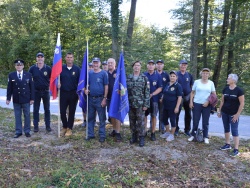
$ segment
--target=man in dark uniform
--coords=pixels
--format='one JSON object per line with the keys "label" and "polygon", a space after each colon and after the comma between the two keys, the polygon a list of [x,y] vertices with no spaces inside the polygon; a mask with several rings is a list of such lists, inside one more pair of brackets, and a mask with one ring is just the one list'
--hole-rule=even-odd
{"label": "man in dark uniform", "polygon": [[8,78],[7,95],[6,104],[9,105],[12,96],[15,118],[15,134],[14,138],[17,138],[21,136],[23,131],[22,128],[22,111],[24,115],[24,132],[26,137],[30,137],[30,107],[34,102],[34,85],[31,74],[29,72],[23,71],[25,61],[18,59],[14,61],[16,71],[9,74]]}
{"label": "man in dark uniform", "polygon": [[85,94],[88,95],[88,135],[87,140],[90,140],[95,138],[94,127],[96,116],[96,112],[98,113],[99,121],[100,121],[99,132],[99,142],[103,143],[105,141],[106,135],[105,128],[106,122],[105,124],[106,118],[106,104],[108,89],[108,76],[106,71],[100,69],[101,63],[99,58],[95,57],[92,61],[93,65],[93,71],[89,71],[89,88],[84,88]]}
{"label": "man in dark uniform", "polygon": [[156,117],[158,113],[158,103],[160,99],[160,94],[162,90],[162,79],[160,73],[159,75],[157,71],[155,71],[155,64],[153,60],[149,60],[147,66],[148,71],[144,73],[147,77],[150,84],[150,107],[148,111],[146,111],[145,124],[146,127],[147,125],[147,115],[149,115],[150,113],[152,125],[151,140],[154,141],[156,140],[155,134],[156,122]]}
{"label": "man in dark uniform", "polygon": [[149,83],[147,78],[144,74],[140,73],[141,69],[141,61],[137,61],[132,64],[133,70],[133,74],[128,75],[127,80],[128,97],[129,101],[129,109],[130,107],[129,114],[130,128],[132,135],[132,137],[130,141],[131,144],[136,143],[138,140],[138,135],[139,137],[139,146],[142,147],[144,146],[145,127],[144,123],[145,111],[149,108],[150,104],[150,96]]}
{"label": "man in dark uniform", "polygon": [[191,137],[190,131],[191,129],[191,110],[189,106],[190,100],[190,94],[192,90],[192,86],[194,82],[193,77],[187,70],[188,62],[185,60],[181,60],[179,63],[180,70],[177,73],[178,79],[178,83],[182,86],[183,92],[183,98],[179,113],[177,114],[176,119],[176,126],[175,135],[178,135],[179,129],[178,123],[181,110],[182,106],[184,107],[185,113],[184,120],[185,118],[185,125],[184,134],[190,137]]}
{"label": "man in dark uniform", "polygon": [[[163,70],[164,68],[164,61],[160,59],[156,62],[156,66],[158,74],[160,74],[162,78],[162,83],[163,87],[162,89],[163,91],[165,87],[170,80],[169,78],[169,74],[167,72]],[[161,101],[161,99],[158,104],[159,112],[159,132],[164,133],[164,129],[163,116],[163,105]],[[159,98],[163,97],[162,96],[162,93],[161,91]]]}
{"label": "man in dark uniform", "polygon": [[[63,127],[61,135],[64,136],[68,136],[72,135],[72,127],[73,129],[75,115],[76,107],[78,101],[78,97],[77,92],[76,94],[79,79],[81,70],[78,66],[73,64],[74,60],[74,58],[73,53],[69,52],[65,56],[66,64],[62,66],[62,71],[60,75],[60,85],[59,85],[61,93],[60,96],[60,111]],[[67,107],[69,111],[69,112],[67,117],[66,113]]]}
{"label": "man in dark uniform", "polygon": [[44,111],[44,119],[46,127],[46,129],[49,133],[51,131],[50,122],[50,97],[49,88],[51,72],[51,67],[45,64],[44,61],[44,55],[42,52],[38,52],[36,56],[36,64],[30,67],[29,71],[32,75],[34,81],[35,89],[35,97],[33,109],[33,116],[34,132],[38,132],[39,130],[39,125],[38,127],[39,121],[39,112],[41,100],[43,101]]}

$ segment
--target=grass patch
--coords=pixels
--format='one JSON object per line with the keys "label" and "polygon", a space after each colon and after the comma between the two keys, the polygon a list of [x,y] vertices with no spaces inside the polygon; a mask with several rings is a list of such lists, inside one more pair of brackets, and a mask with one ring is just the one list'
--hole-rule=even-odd
{"label": "grass patch", "polygon": [[[50,133],[46,133],[45,129],[40,129],[39,133],[33,134],[30,139],[23,136],[17,139],[12,138],[14,131],[14,118],[12,110],[0,108],[0,151],[0,187],[64,187],[108,187],[112,188],[129,187],[236,187],[249,187],[250,171],[250,140],[240,140],[240,148],[241,156],[236,158],[229,157],[228,152],[222,151],[218,149],[224,142],[224,138],[214,137],[210,138],[210,145],[200,144],[193,142],[190,143],[186,141],[187,138],[182,134],[175,139],[175,142],[167,142],[159,137],[160,133],[157,133],[157,140],[153,143],[147,136],[145,147],[141,148],[137,144],[129,145],[129,139],[131,135],[129,127],[122,127],[121,135],[123,139],[122,142],[117,143],[113,138],[108,136],[105,142],[101,144],[98,140],[98,128],[95,128],[96,138],[90,141],[85,141],[86,129],[82,127],[78,121],[74,127],[72,136],[57,138],[57,117],[53,116],[51,124],[53,131]],[[106,134],[111,133],[111,127],[107,127]],[[40,119],[43,120],[43,114]]]}

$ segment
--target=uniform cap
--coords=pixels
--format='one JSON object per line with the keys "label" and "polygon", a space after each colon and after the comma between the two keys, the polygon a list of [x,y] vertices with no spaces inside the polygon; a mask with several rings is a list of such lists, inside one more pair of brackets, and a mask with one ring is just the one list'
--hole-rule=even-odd
{"label": "uniform cap", "polygon": [[148,64],[151,63],[155,64],[154,61],[155,60],[150,60],[149,59]]}
{"label": "uniform cap", "polygon": [[100,58],[96,57],[95,56],[92,60],[92,62],[100,62]]}
{"label": "uniform cap", "polygon": [[188,64],[188,62],[184,59],[180,61],[179,64]]}
{"label": "uniform cap", "polygon": [[171,70],[169,74],[175,74],[177,77],[177,72],[173,70],[172,71]]}
{"label": "uniform cap", "polygon": [[38,52],[36,56],[36,57],[40,56],[44,57],[44,54],[42,52]]}
{"label": "uniform cap", "polygon": [[89,66],[93,66],[93,63],[91,62],[88,63]]}
{"label": "uniform cap", "polygon": [[103,61],[102,64],[103,65],[107,65],[108,64],[107,61]]}
{"label": "uniform cap", "polygon": [[156,65],[158,63],[163,63],[164,65],[164,61],[160,59],[156,61]]}
{"label": "uniform cap", "polygon": [[23,64],[24,65],[25,64],[24,60],[20,59],[16,59],[14,62],[14,64]]}

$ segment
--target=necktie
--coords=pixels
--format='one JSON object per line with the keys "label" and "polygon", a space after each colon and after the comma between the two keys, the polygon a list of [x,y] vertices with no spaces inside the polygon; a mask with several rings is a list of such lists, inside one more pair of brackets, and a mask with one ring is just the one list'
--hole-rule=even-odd
{"label": "necktie", "polygon": [[18,77],[20,81],[21,79],[21,74],[19,72],[19,76]]}

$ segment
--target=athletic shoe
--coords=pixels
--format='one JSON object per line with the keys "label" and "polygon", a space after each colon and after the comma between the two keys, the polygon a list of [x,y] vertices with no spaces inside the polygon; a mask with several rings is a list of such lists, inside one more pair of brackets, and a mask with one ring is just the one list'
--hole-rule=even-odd
{"label": "athletic shoe", "polygon": [[224,146],[220,147],[220,150],[227,150],[231,149],[231,145],[229,144],[225,144]]}
{"label": "athletic shoe", "polygon": [[205,144],[209,144],[209,139],[208,138],[204,138],[204,142]]}
{"label": "athletic shoe", "polygon": [[235,157],[239,155],[240,154],[238,150],[239,149],[234,149],[230,155],[231,157]]}
{"label": "athletic shoe", "polygon": [[189,131],[186,131],[185,133],[184,131],[184,135],[191,137],[191,135]]}
{"label": "athletic shoe", "polygon": [[84,121],[82,125],[82,127],[86,127],[86,121]]}
{"label": "athletic shoe", "polygon": [[165,140],[169,142],[174,140],[174,135],[170,134],[167,138],[167,139]]}
{"label": "athletic shoe", "polygon": [[179,131],[175,131],[174,135],[177,136],[179,136]]}
{"label": "athletic shoe", "polygon": [[190,140],[190,142],[194,140],[194,136],[191,136],[188,140],[189,142]]}
{"label": "athletic shoe", "polygon": [[167,138],[170,134],[170,132],[166,132],[163,134],[159,136],[162,138]]}

